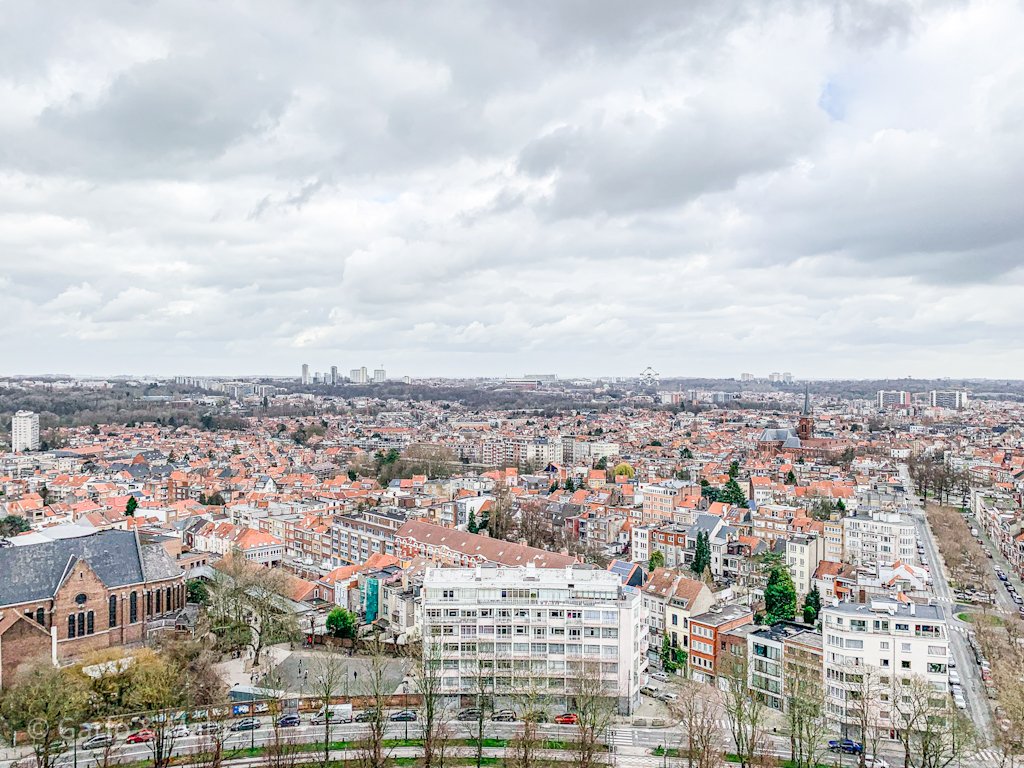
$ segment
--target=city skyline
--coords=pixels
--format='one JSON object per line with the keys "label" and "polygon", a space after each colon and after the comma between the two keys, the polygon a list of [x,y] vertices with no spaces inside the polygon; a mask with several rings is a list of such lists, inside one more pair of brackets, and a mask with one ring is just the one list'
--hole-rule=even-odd
{"label": "city skyline", "polygon": [[36,6],[13,15],[3,32],[0,83],[6,110],[0,122],[0,286],[5,302],[4,372],[58,370],[85,375],[148,370],[163,374],[289,373],[305,358],[348,366],[379,359],[410,376],[510,375],[535,368],[588,376],[611,370],[700,370],[710,376],[780,368],[834,378],[933,376],[1024,377],[1024,344],[1017,329],[1024,222],[1014,201],[1024,179],[1021,71],[1024,8],[1007,2],[951,4],[656,3],[637,9],[616,4],[435,5],[399,19],[377,7],[283,6],[277,15],[211,6],[93,5],[55,14]]}

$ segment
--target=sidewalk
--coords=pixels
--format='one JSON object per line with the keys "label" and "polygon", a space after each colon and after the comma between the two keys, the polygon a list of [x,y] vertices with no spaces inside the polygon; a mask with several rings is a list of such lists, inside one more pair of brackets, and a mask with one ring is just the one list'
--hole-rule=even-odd
{"label": "sidewalk", "polygon": [[250,652],[245,653],[237,659],[232,659],[212,665],[220,678],[232,689],[239,686],[255,685],[265,673],[273,669],[292,654],[292,648],[288,643],[265,647],[261,653],[261,666],[253,672]]}

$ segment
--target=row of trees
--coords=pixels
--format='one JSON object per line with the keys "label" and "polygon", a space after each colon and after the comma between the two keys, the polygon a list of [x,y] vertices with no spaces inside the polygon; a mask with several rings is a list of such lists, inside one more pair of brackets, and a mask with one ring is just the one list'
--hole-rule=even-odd
{"label": "row of trees", "polygon": [[910,457],[907,463],[910,476],[919,494],[927,501],[930,496],[940,503],[947,503],[951,496],[962,502],[970,496],[971,480],[968,470],[956,470],[946,463],[943,452],[928,455],[916,454]]}
{"label": "row of trees", "polygon": [[[886,679],[876,667],[852,666],[844,673],[843,685],[847,688],[846,727],[864,743],[864,753],[877,754],[877,746],[890,727],[896,729],[903,754],[904,768],[946,768],[977,751],[982,744],[970,721],[954,708],[946,694],[934,690],[924,678]],[[741,768],[755,768],[773,763],[767,705],[750,693],[748,663],[745,657],[726,658],[716,687],[683,680],[678,699],[670,705],[684,732],[678,751],[689,768],[716,768],[725,764],[724,752],[732,752]],[[833,727],[827,716],[820,670],[788,662],[784,671],[786,692],[783,697],[784,732],[788,739],[790,768],[814,768],[826,762],[827,742]],[[717,724],[725,720],[728,741],[723,744]],[[860,766],[864,768],[864,754],[860,755]],[[889,722],[880,716],[886,710]]]}

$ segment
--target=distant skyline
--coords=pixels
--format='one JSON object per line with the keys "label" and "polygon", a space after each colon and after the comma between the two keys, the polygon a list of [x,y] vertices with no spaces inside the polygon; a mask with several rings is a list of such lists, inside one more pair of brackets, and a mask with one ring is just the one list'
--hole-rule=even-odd
{"label": "distant skyline", "polygon": [[0,27],[0,376],[59,370],[75,375],[253,375],[298,376],[303,361],[320,370],[384,366],[392,376],[514,376],[548,370],[563,376],[636,375],[649,365],[664,376],[732,377],[790,370],[796,378],[1024,378],[1024,206],[1024,5],[1013,0],[770,2],[527,2],[435,3],[419,6],[301,2],[245,7],[192,2],[21,6]]}

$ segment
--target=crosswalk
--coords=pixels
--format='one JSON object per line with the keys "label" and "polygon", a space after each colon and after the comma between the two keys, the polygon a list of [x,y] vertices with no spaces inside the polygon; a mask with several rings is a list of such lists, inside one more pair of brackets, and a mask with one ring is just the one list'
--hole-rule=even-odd
{"label": "crosswalk", "polygon": [[999,750],[993,749],[986,749],[978,752],[966,759],[964,763],[982,766],[995,766],[1001,764],[1003,757]]}
{"label": "crosswalk", "polygon": [[632,729],[620,728],[610,728],[606,736],[608,745],[613,746],[634,746],[634,732]]}

